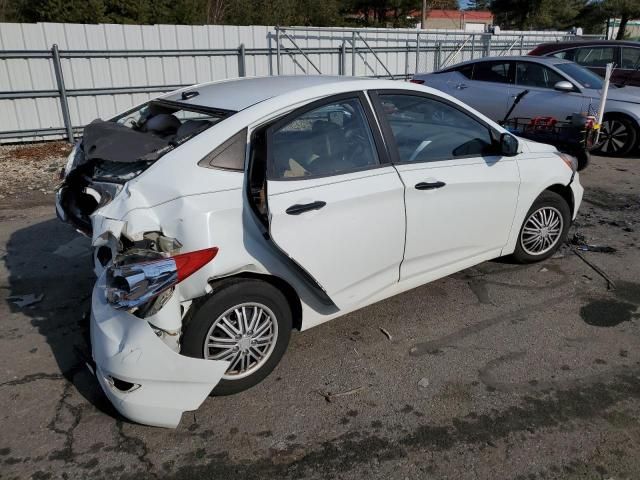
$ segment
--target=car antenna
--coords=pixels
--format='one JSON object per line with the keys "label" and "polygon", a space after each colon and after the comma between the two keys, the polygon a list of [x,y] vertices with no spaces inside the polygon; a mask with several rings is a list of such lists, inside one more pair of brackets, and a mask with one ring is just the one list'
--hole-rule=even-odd
{"label": "car antenna", "polygon": [[515,98],[510,108],[507,112],[504,118],[500,124],[501,125],[505,125],[513,111],[518,104],[524,96],[526,96],[530,91],[527,89],[518,94]]}

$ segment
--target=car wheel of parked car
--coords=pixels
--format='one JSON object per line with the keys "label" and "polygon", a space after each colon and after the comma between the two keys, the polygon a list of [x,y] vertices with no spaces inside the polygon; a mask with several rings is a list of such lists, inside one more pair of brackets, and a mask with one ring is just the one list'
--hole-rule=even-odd
{"label": "car wheel of parked car", "polygon": [[248,389],[263,380],[276,366],[286,351],[292,327],[292,317],[289,305],[283,294],[271,284],[258,280],[239,280],[223,285],[203,301],[193,306],[185,325],[182,340],[182,353],[192,357],[216,360],[225,360],[230,362],[229,367],[219,384],[212,391],[212,395],[228,395]]}
{"label": "car wheel of parked car", "polygon": [[519,233],[518,240],[513,256],[519,263],[530,263],[543,260],[553,255],[566,239],[571,220],[571,212],[568,204],[559,194],[549,191],[544,191],[536,200],[528,212]]}
{"label": "car wheel of parked car", "polygon": [[598,153],[610,156],[623,156],[629,153],[633,149],[636,144],[638,132],[636,126],[632,120],[622,116],[612,115],[605,117],[601,125],[600,136],[595,148]]}

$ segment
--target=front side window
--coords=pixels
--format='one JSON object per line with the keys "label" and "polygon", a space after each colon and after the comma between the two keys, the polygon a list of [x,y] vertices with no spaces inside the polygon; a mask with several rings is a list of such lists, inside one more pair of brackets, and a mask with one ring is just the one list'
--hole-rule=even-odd
{"label": "front side window", "polygon": [[475,65],[473,72],[473,80],[500,83],[512,83],[512,77],[510,74],[511,62],[480,62]]}
{"label": "front side window", "polygon": [[377,165],[379,163],[372,134],[359,98],[352,98],[324,105],[293,118],[275,130],[272,134],[270,144],[270,179],[302,178],[340,174]]}
{"label": "front side window", "polygon": [[548,68],[540,64],[529,62],[518,62],[516,69],[516,83],[518,85],[552,89],[557,82],[565,80],[561,76]]}
{"label": "front side window", "polygon": [[491,152],[492,141],[489,129],[476,120],[452,106],[434,99],[422,96],[399,94],[384,94],[379,96],[383,112],[391,128],[398,150],[400,162],[427,162],[447,160],[464,157],[482,156]]}
{"label": "front side window", "polygon": [[626,69],[636,69],[640,63],[640,48],[622,47],[621,68]]}
{"label": "front side window", "polygon": [[577,49],[574,60],[578,64],[589,67],[605,67],[609,63],[615,63],[615,51],[614,47],[585,47]]}
{"label": "front side window", "polygon": [[603,85],[601,77],[589,70],[581,66],[574,63],[564,63],[555,65],[557,68],[585,88],[596,89],[601,89]]}

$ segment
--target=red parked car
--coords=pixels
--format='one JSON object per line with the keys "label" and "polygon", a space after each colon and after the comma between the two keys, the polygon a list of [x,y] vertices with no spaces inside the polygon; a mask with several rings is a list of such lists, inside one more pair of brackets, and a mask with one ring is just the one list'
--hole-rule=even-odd
{"label": "red parked car", "polygon": [[581,41],[546,43],[540,45],[531,51],[528,55],[541,56],[552,56],[573,61],[587,68],[604,77],[605,70],[608,63],[614,63],[615,67],[612,76],[612,82],[619,84],[623,83],[627,85],[640,86],[640,42],[607,40],[595,40],[593,41]]}

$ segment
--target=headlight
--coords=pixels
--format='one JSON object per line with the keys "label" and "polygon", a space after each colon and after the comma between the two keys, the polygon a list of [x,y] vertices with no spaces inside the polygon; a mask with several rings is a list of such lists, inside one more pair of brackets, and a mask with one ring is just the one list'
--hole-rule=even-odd
{"label": "headlight", "polygon": [[560,157],[565,164],[574,172],[576,172],[578,167],[578,162],[577,158],[569,154],[560,152],[556,152],[556,155]]}

